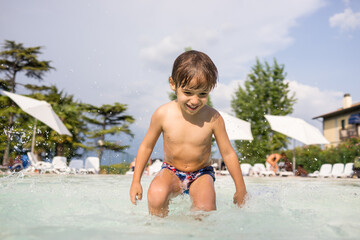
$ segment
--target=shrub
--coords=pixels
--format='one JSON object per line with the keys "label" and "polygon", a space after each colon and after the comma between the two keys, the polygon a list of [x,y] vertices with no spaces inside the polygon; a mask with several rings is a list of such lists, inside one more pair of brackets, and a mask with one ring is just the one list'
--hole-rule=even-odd
{"label": "shrub", "polygon": [[[309,172],[313,172],[320,169],[321,165],[327,163],[331,164],[340,163],[346,163],[354,161],[355,157],[360,156],[360,138],[351,138],[344,142],[343,142],[336,147],[332,147],[328,148],[322,150],[318,145],[314,145],[299,147],[295,147],[296,166],[302,164],[305,169]],[[287,149],[286,154],[290,161],[292,161],[293,151]]]}
{"label": "shrub", "polygon": [[130,164],[128,163],[122,163],[118,164],[114,164],[109,166],[101,166],[100,168],[100,172],[104,174],[120,174],[124,175],[129,169]]}

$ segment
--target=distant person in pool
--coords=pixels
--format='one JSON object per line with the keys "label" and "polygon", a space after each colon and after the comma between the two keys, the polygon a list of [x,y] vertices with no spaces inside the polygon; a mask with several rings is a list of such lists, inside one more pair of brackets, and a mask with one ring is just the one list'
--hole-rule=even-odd
{"label": "distant person in pool", "polygon": [[214,88],[217,82],[217,68],[209,57],[201,52],[190,50],[178,56],[173,65],[172,75],[169,79],[170,88],[176,93],[177,99],[161,106],[154,112],[148,131],[139,148],[136,159],[135,170],[130,190],[130,197],[133,204],[142,199],[143,190],[140,181],[147,162],[160,135],[163,134],[164,148],[164,162],[161,170],[154,178],[148,189],[148,206],[150,214],[167,217],[169,200],[183,193],[188,193],[192,201],[192,210],[211,211],[216,210],[216,199],[214,185],[215,173],[211,163],[211,149],[212,135],[214,135],[222,157],[235,184],[236,191],[232,201],[239,206],[243,205],[246,189],[237,156],[233,149],[226,132],[223,118],[216,110],[206,105],[210,91]]}

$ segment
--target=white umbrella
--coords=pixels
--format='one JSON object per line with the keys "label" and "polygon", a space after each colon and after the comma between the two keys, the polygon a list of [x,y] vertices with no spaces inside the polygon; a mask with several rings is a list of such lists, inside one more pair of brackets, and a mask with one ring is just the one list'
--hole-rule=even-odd
{"label": "white umbrella", "polygon": [[[41,101],[31,98],[16,94],[5,91],[1,92],[12,99],[22,110],[50,127],[57,132],[62,135],[67,135],[72,136],[72,135],[59,118],[53,110],[50,104],[45,101]],[[32,153],[34,149],[36,126],[36,119],[35,121],[33,138],[32,147]]]}
{"label": "white umbrella", "polygon": [[251,131],[251,126],[249,122],[240,119],[223,112],[219,112],[223,118],[225,123],[225,127],[230,140],[253,140],[253,137]]}
{"label": "white umbrella", "polygon": [[[265,115],[265,117],[271,126],[272,130],[279,132],[287,136],[297,140],[307,145],[318,144],[329,144],[328,140],[323,136],[319,130],[315,127],[306,122],[302,119],[288,116],[283,116]],[[295,155],[294,153],[293,162],[293,168],[295,168]],[[295,145],[294,148],[295,150]]]}

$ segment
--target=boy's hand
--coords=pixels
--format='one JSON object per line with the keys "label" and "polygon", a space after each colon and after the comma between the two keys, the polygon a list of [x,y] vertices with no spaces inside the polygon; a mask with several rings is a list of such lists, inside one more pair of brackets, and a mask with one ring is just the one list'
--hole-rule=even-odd
{"label": "boy's hand", "polygon": [[136,205],[136,201],[142,199],[142,187],[140,183],[135,183],[133,182],[130,189],[130,199],[133,204]]}
{"label": "boy's hand", "polygon": [[245,201],[246,191],[242,192],[244,191],[238,191],[236,192],[235,193],[233,199],[233,203],[237,205],[238,207],[242,207],[240,206],[244,205]]}

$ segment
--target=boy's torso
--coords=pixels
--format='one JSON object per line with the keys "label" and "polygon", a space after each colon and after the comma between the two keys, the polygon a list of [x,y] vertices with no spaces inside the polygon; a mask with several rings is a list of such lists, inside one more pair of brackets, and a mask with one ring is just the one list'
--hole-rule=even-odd
{"label": "boy's torso", "polygon": [[214,120],[216,117],[217,112],[213,109],[207,106],[206,106],[195,116],[185,116],[177,106],[176,102],[172,102],[162,106],[166,108],[166,113],[163,119],[162,125],[164,142],[164,147],[165,161],[181,171],[188,172],[195,171],[210,165],[211,149],[211,142],[213,131]]}

